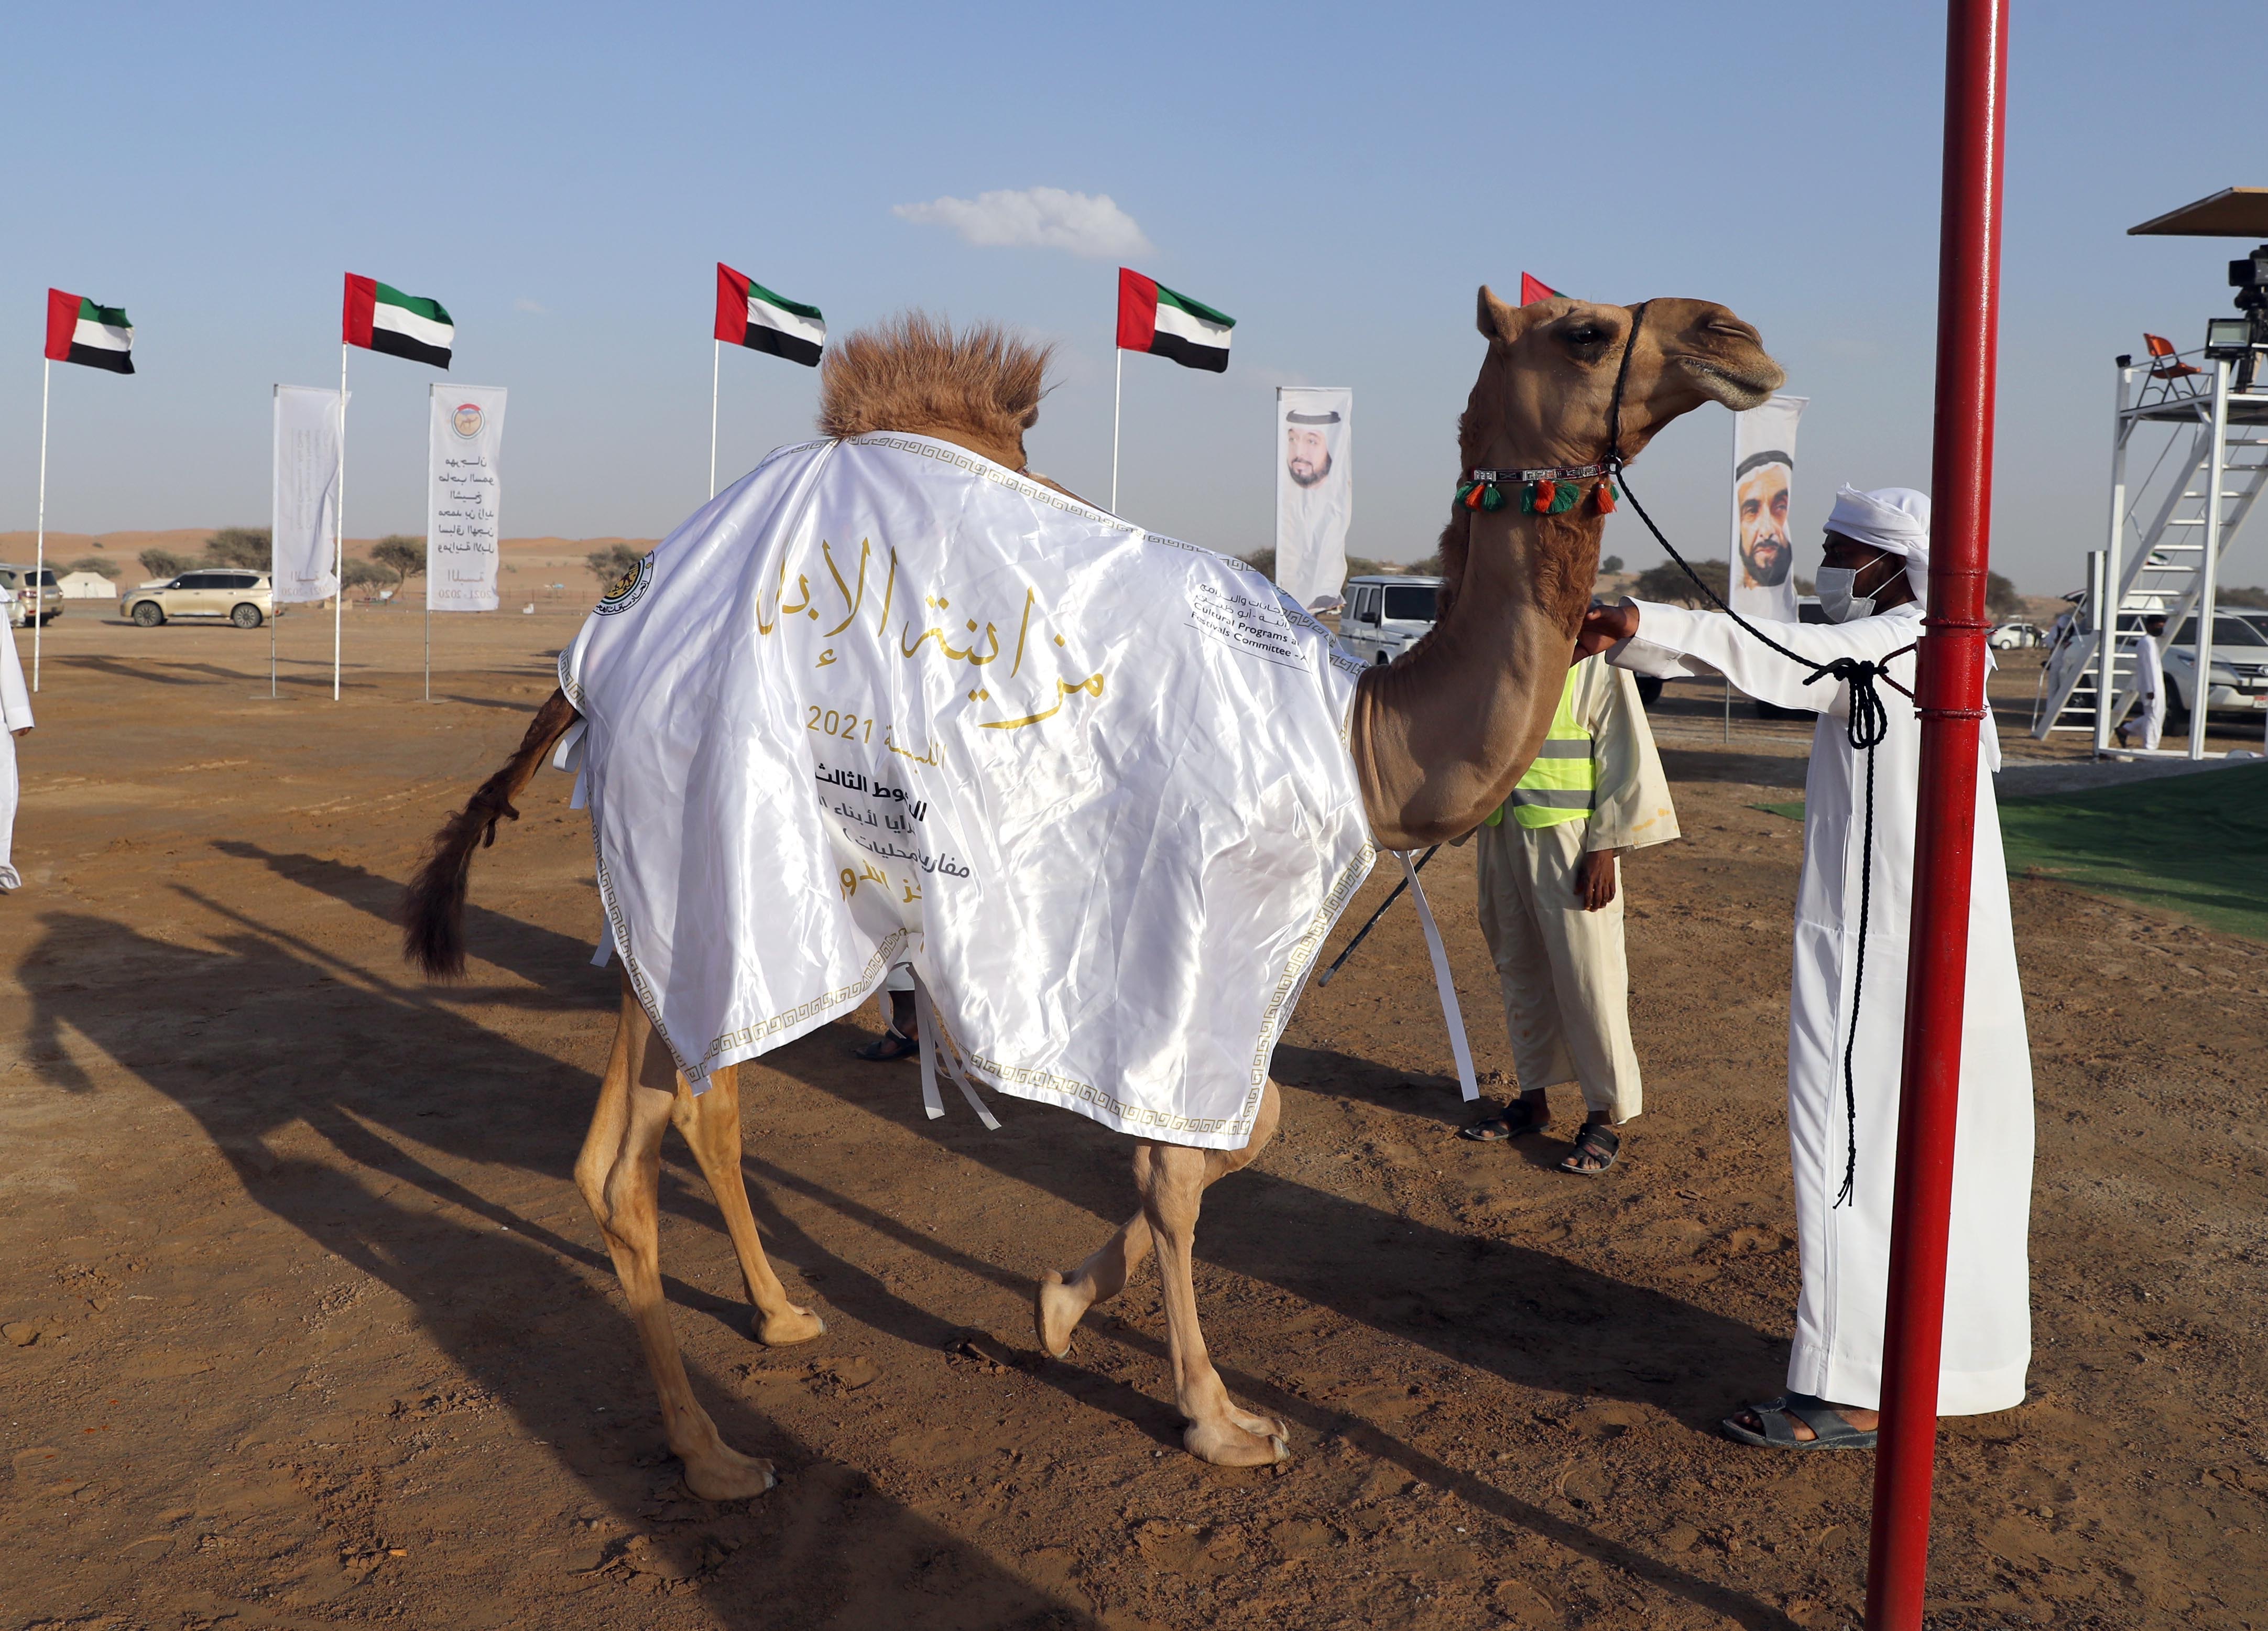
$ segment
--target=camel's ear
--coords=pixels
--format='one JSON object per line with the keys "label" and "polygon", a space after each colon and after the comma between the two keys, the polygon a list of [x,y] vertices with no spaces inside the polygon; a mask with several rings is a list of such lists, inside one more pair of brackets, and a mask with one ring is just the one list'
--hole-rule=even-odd
{"label": "camel's ear", "polygon": [[1521,314],[1521,308],[1513,306],[1495,296],[1490,286],[1484,284],[1479,287],[1476,306],[1476,328],[1483,336],[1492,340],[1501,340],[1508,343],[1517,339],[1527,325]]}

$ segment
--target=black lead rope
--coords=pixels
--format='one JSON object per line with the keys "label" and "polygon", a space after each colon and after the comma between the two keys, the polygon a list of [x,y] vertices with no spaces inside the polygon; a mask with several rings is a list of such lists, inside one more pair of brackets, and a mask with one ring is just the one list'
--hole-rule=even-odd
{"label": "black lead rope", "polygon": [[1888,736],[1889,713],[1875,685],[1878,680],[1912,697],[1886,670],[1889,661],[1915,648],[1911,645],[1889,654],[1881,662],[1843,657],[1825,664],[1814,662],[1765,635],[1714,592],[1654,523],[1631,487],[1620,446],[1619,416],[1630,358],[1650,301],[1632,308],[1633,319],[1610,397],[1606,461],[1626,499],[1651,534],[1702,593],[1748,634],[1775,653],[1809,670],[1804,685],[1829,676],[1848,687],[1846,739],[1852,749],[1864,754],[1866,765],[1866,808],[1863,835],[1858,949],[1854,967],[1851,1022],[1842,1064],[1846,1116],[1846,1169],[1834,1207],[1850,1203],[1855,1192],[1856,1109],[1853,1061],[1862,989],[1871,894],[1871,865],[1874,823],[1874,748]]}

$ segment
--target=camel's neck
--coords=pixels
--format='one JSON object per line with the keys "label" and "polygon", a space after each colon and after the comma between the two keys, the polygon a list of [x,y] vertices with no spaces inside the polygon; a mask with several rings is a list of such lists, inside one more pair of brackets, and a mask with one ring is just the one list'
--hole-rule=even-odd
{"label": "camel's neck", "polygon": [[1354,709],[1351,744],[1373,833],[1388,847],[1406,848],[1462,836],[1504,801],[1538,750],[1563,690],[1575,631],[1594,579],[1602,523],[1586,503],[1564,516],[1542,518],[1506,511],[1470,513],[1462,574],[1434,631],[1402,659],[1363,675]]}

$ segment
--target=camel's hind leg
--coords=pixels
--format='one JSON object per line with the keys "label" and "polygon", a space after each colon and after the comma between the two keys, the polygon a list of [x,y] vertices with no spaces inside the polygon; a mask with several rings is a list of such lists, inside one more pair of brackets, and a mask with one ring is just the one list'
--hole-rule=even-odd
{"label": "camel's hind leg", "polygon": [[625,988],[621,1019],[593,1119],[576,1165],[576,1181],[601,1229],[626,1295],[659,1399],[667,1443],[684,1465],[686,1484],[696,1495],[711,1500],[740,1499],[761,1494],[775,1482],[770,1464],[741,1455],[723,1442],[710,1417],[695,1399],[669,1320],[658,1266],[658,1199],[660,1144],[672,1118],[679,1083],[666,1051],[656,1045],[644,1013]]}
{"label": "camel's hind leg", "polygon": [[1278,1420],[1241,1411],[1233,1403],[1209,1360],[1197,1316],[1193,1278],[1194,1233],[1204,1190],[1219,1179],[1249,1164],[1272,1138],[1280,1117],[1280,1095],[1272,1079],[1267,1083],[1252,1136],[1242,1150],[1219,1151],[1144,1142],[1136,1150],[1135,1170],[1144,1208],[1068,1277],[1049,1270],[1038,1288],[1035,1313],[1041,1343],[1057,1357],[1068,1350],[1074,1327],[1092,1304],[1116,1295],[1153,1248],[1159,1254],[1178,1404],[1189,1423],[1184,1445],[1201,1458],[1221,1465],[1260,1465],[1288,1458],[1288,1429]]}
{"label": "camel's hind leg", "polygon": [[811,1339],[824,1332],[824,1324],[815,1313],[792,1303],[768,1260],[748,1204],[741,1163],[742,1135],[737,1090],[737,1065],[715,1070],[705,1091],[696,1096],[681,1077],[675,1084],[673,1121],[691,1148],[724,1217],[751,1300],[757,1310],[751,1332],[766,1346],[783,1346]]}

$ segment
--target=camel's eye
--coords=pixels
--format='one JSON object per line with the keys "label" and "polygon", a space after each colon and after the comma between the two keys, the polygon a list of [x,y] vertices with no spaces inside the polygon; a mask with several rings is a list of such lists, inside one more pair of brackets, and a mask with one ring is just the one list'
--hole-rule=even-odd
{"label": "camel's eye", "polygon": [[1598,326],[1587,324],[1569,331],[1566,336],[1570,343],[1580,346],[1594,346],[1603,343],[1608,337],[1605,330]]}

